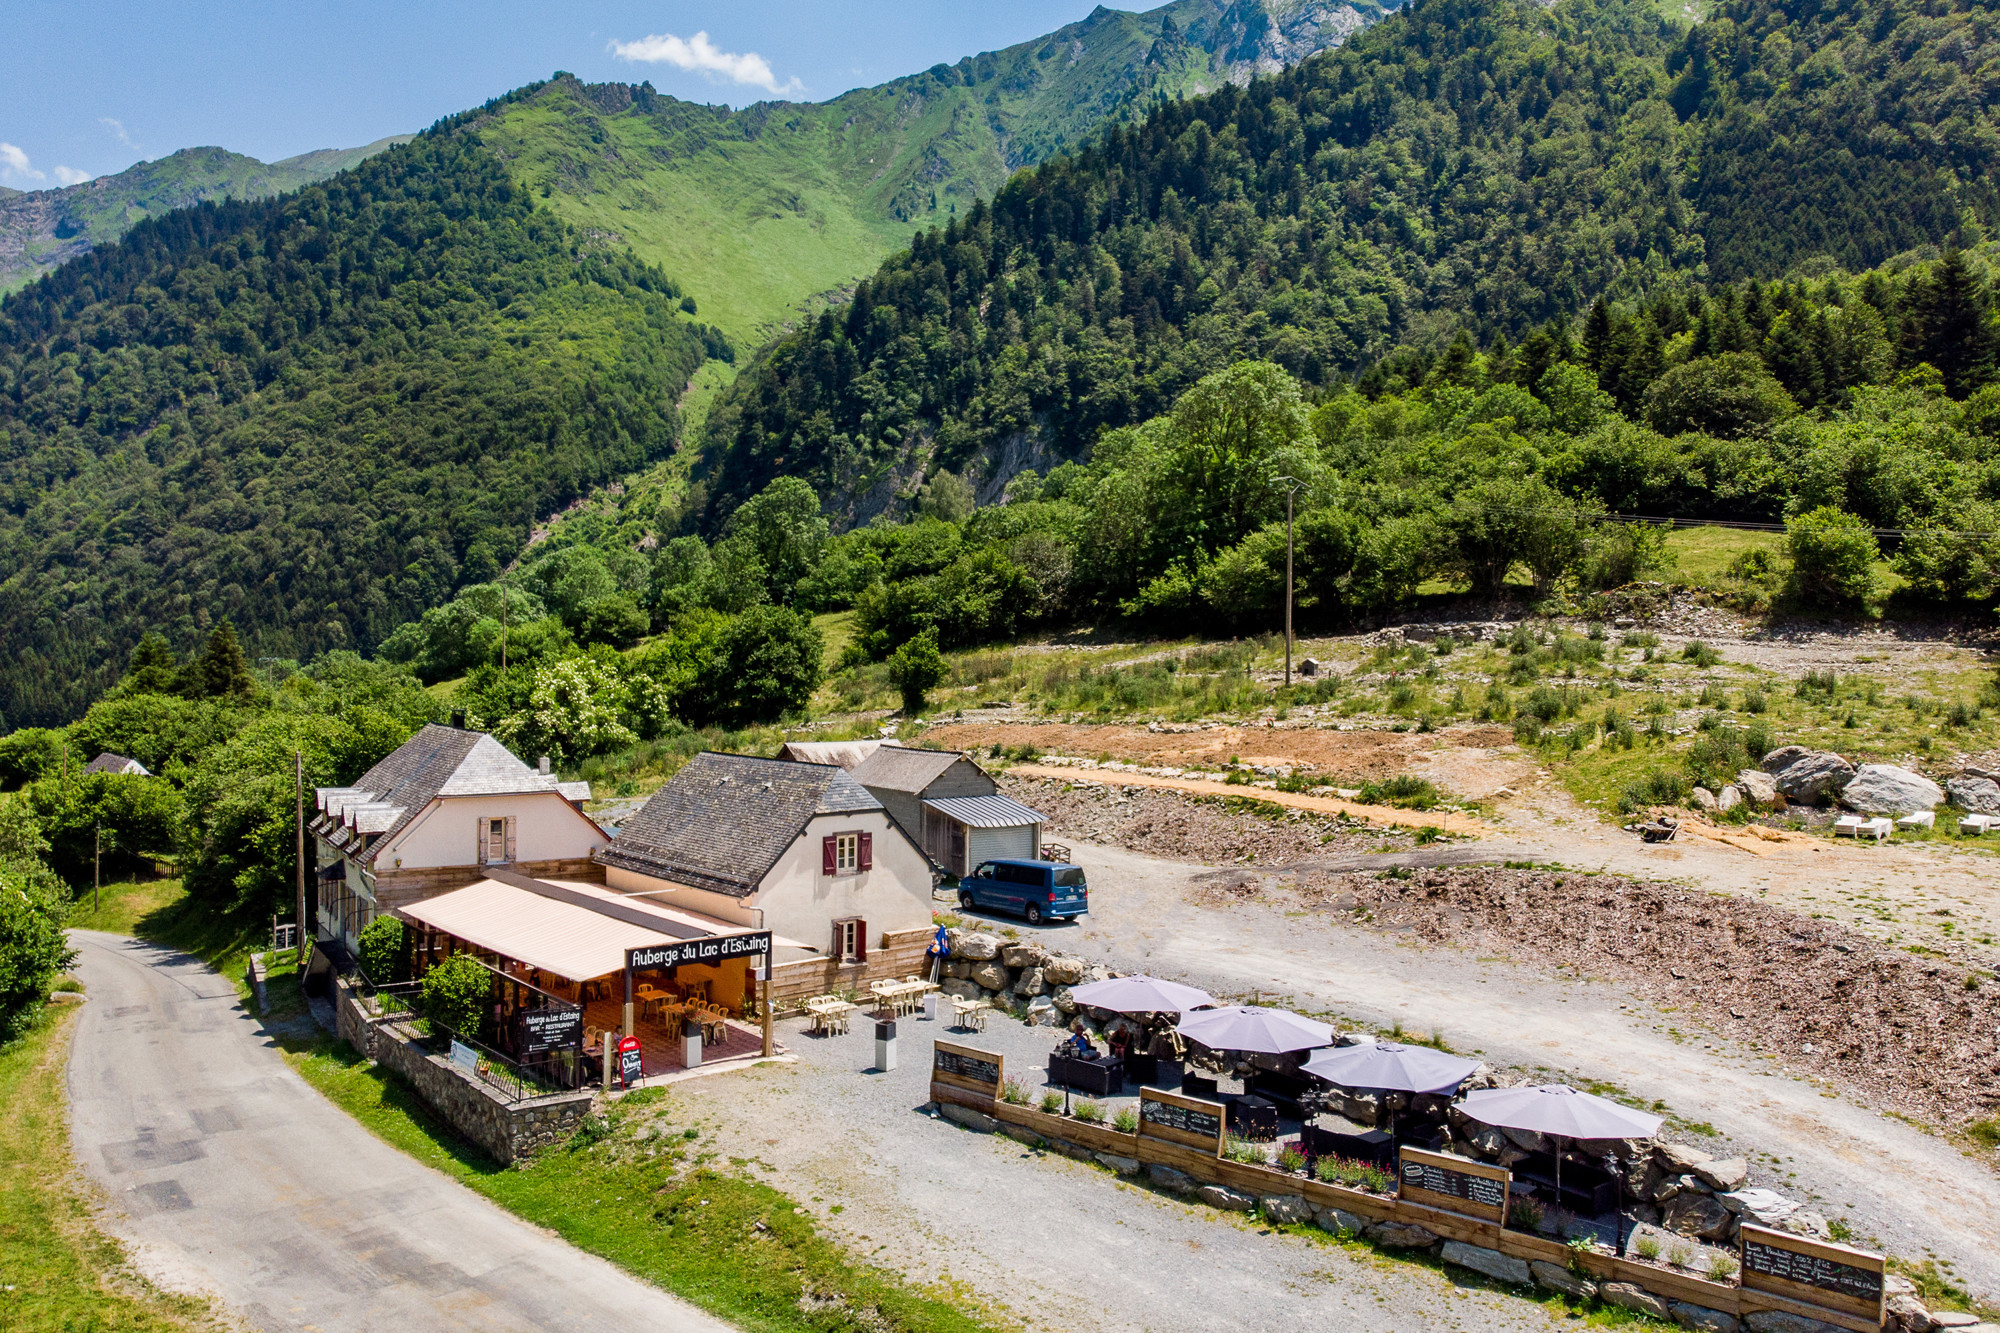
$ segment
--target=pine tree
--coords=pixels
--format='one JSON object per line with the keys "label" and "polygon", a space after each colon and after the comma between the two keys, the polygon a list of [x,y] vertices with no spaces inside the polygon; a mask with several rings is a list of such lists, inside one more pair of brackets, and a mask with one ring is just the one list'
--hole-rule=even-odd
{"label": "pine tree", "polygon": [[255,698],[256,682],[230,622],[224,621],[214,629],[202,651],[191,664],[192,692],[198,697]]}
{"label": "pine tree", "polygon": [[174,692],[181,665],[165,637],[155,631],[147,631],[131,654],[125,674],[119,684],[119,692],[129,694],[161,694]]}
{"label": "pine tree", "polygon": [[1937,264],[1929,281],[1913,280],[1905,299],[1903,327],[1906,364],[1931,363],[1943,376],[1948,394],[1962,399],[1991,379],[1996,357],[1996,337],[1984,282],[1968,268],[1960,251],[1950,250]]}

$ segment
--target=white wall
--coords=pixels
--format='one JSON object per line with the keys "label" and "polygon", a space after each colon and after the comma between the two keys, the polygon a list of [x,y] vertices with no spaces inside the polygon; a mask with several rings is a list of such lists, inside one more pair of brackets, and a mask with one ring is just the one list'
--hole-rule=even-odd
{"label": "white wall", "polygon": [[380,871],[480,864],[482,819],[516,818],[514,862],[582,859],[610,841],[561,794],[550,791],[500,796],[474,796],[439,798],[377,854],[374,865]]}
{"label": "white wall", "polygon": [[967,832],[967,870],[975,869],[983,861],[993,859],[1036,859],[1036,828],[1035,824],[999,828],[969,828]]}
{"label": "white wall", "polygon": [[[880,948],[883,933],[928,928],[932,922],[931,874],[928,861],[883,812],[816,816],[780,859],[749,904],[764,909],[764,928],[822,951],[830,947],[833,921],[860,916],[867,922],[869,950]],[[823,875],[822,838],[851,830],[872,832],[872,869],[854,874],[831,876]]]}
{"label": "white wall", "polygon": [[761,929],[756,911],[746,906],[744,899],[678,884],[623,868],[606,865],[606,887],[622,893],[648,893],[639,903],[657,903],[707,915],[751,929]]}

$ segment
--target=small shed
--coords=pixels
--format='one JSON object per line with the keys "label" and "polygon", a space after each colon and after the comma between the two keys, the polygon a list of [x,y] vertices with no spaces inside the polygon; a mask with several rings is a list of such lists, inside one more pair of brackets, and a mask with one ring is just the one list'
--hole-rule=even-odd
{"label": "small shed", "polygon": [[960,878],[982,860],[997,857],[1035,858],[1039,851],[1042,814],[999,794],[994,780],[964,752],[884,747],[875,750],[851,771],[942,869]]}
{"label": "small shed", "polygon": [[151,776],[150,771],[137,760],[110,752],[103,752],[86,766],[86,772],[120,775]]}

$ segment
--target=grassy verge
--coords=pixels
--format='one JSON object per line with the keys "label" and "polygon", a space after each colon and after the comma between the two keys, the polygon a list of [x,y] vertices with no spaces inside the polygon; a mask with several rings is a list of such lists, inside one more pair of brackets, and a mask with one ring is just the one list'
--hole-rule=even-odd
{"label": "grassy verge", "polygon": [[213,1328],[218,1326],[206,1301],[157,1292],[130,1268],[123,1246],[94,1226],[92,1203],[75,1169],[68,1139],[63,1073],[73,1009],[53,1007],[25,1037],[0,1050],[0,1185],[0,1326],[16,1333],[117,1329],[129,1333]]}
{"label": "grassy verge", "polygon": [[308,1082],[384,1141],[466,1185],[521,1217],[747,1330],[823,1330],[865,1328],[912,1333],[946,1330],[965,1333],[998,1326],[982,1314],[969,1313],[951,1297],[914,1288],[891,1274],[854,1262],[781,1192],[710,1162],[698,1127],[669,1125],[673,1107],[663,1089],[630,1094],[562,1148],[548,1152],[521,1169],[502,1168],[432,1119],[407,1084],[361,1060],[349,1047],[322,1044],[292,1050],[287,1058]]}
{"label": "grassy verge", "polygon": [[[247,965],[252,952],[265,952],[269,939],[269,922],[258,917],[220,916],[188,898],[179,879],[155,879],[104,885],[95,900],[87,890],[72,908],[69,926],[141,938],[195,955],[237,986],[241,995],[248,996]],[[294,978],[294,963],[289,953],[268,958],[267,996],[272,1000],[272,1013],[303,1005]]]}

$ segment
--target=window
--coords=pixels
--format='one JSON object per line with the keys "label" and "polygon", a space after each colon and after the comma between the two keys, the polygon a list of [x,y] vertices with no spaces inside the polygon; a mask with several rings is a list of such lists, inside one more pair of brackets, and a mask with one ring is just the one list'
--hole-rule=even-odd
{"label": "window", "polygon": [[822,873],[828,876],[846,876],[872,869],[872,833],[864,830],[826,835],[822,841]]}
{"label": "window", "polygon": [[484,860],[488,863],[501,863],[507,861],[506,848],[506,820],[502,818],[492,818],[485,821],[486,825],[485,850]]}
{"label": "window", "polygon": [[866,961],[867,930],[865,921],[859,918],[850,918],[833,922],[833,953],[841,963],[860,963]]}
{"label": "window", "polygon": [[1057,886],[1064,887],[1085,887],[1086,883],[1085,874],[1081,868],[1066,868],[1055,871],[1054,881]]}

